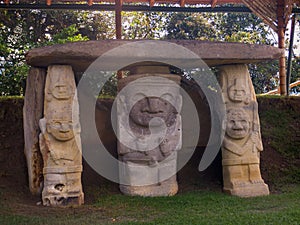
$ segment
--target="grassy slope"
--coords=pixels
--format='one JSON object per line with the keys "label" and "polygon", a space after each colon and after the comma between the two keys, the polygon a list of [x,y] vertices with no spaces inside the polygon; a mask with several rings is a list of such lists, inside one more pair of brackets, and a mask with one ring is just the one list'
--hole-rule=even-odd
{"label": "grassy slope", "polygon": [[0,224],[78,224],[300,224],[300,186],[296,186],[292,189],[279,195],[272,195],[264,197],[260,197],[244,199],[230,196],[220,193],[204,191],[191,192],[171,197],[162,197],[152,198],[132,197],[124,196],[120,194],[109,195],[93,192],[98,196],[94,204],[72,209],[56,209],[37,206],[33,207],[33,211],[39,210],[39,214],[33,215],[29,215],[20,209],[16,211],[5,207],[5,213],[0,216]]}
{"label": "grassy slope", "polygon": [[[269,97],[260,97],[258,98],[260,109],[260,113],[261,127],[265,150],[262,154],[266,154],[268,150],[271,154],[266,156],[273,158],[273,163],[268,163],[269,169],[270,171],[274,171],[270,178],[270,182],[278,186],[284,186],[285,184],[296,183],[300,184],[300,98],[294,97],[295,98]],[[275,159],[275,155],[279,155],[281,159],[279,160]]]}

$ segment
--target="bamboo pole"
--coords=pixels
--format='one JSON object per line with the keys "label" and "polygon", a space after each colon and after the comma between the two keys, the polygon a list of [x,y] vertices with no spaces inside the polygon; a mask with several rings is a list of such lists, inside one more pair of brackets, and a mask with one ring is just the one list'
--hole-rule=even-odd
{"label": "bamboo pole", "polygon": [[[281,49],[285,49],[285,27],[284,14],[285,4],[285,0],[277,0],[277,10],[278,30],[278,47]],[[285,55],[284,55],[280,57],[279,62],[279,82],[280,95],[285,95],[287,94],[286,85],[286,68],[285,63],[286,65],[286,60]]]}

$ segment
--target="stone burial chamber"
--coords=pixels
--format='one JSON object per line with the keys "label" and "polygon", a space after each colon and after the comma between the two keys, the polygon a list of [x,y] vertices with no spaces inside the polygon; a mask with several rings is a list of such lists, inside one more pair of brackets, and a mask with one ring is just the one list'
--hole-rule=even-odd
{"label": "stone burial chamber", "polygon": [[[26,61],[31,67],[28,74],[23,112],[24,118],[25,155],[27,160],[29,187],[32,194],[40,195],[44,206],[61,206],[80,205],[84,203],[84,195],[81,182],[82,166],[82,156],[80,116],[76,85],[82,74],[96,59],[109,51],[125,44],[146,41],[110,40],[79,42],[33,49],[26,54]],[[170,196],[176,194],[178,190],[176,178],[177,155],[182,149],[182,144],[185,140],[181,115],[182,99],[179,89],[184,84],[182,74],[175,74],[171,71],[172,65],[158,62],[152,64],[141,60],[136,66],[126,65],[128,76],[118,79],[117,117],[118,149],[117,156],[122,166],[119,170],[121,192],[128,195],[153,196]],[[222,144],[223,192],[242,197],[269,195],[269,190],[260,173],[260,154],[263,150],[256,98],[254,90],[246,64],[278,59],[284,52],[272,46],[235,43],[172,40],[167,42],[173,45],[183,47],[202,60],[209,66],[217,69],[219,82],[226,109],[226,119],[223,126],[225,135]],[[195,98],[195,92],[186,85],[186,89],[196,106],[201,126],[198,146],[206,146],[209,134],[210,116],[203,92],[199,91],[201,98]],[[161,61],[165,56],[162,41],[149,41],[161,54]],[[113,64],[133,53],[119,55],[107,62]],[[154,135],[151,141],[157,143],[153,146],[149,141],[149,134]],[[180,60],[175,54],[168,57]],[[119,140],[128,140],[126,144]],[[138,52],[142,49],[133,49]],[[136,54],[137,60],[140,54]]]}

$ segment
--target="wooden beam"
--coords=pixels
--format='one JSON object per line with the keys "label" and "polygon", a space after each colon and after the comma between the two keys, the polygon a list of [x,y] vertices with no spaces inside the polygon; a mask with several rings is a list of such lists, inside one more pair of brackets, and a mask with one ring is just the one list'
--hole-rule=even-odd
{"label": "wooden beam", "polygon": [[115,3],[116,1],[115,10],[115,18],[116,34],[116,39],[121,39],[122,35],[122,19],[121,15],[122,9],[122,0],[116,0]]}
{"label": "wooden beam", "polygon": [[[284,16],[285,12],[285,0],[277,0],[277,11],[278,31],[278,47],[281,49],[285,49],[285,20]],[[284,54],[279,60],[279,85],[280,95],[287,95],[286,84],[286,59]]]}
{"label": "wooden beam", "polygon": [[[193,5],[198,4],[211,5],[211,1],[217,1],[218,6],[219,5],[226,4],[241,4],[242,0],[184,0],[186,5]],[[68,5],[72,3],[74,3],[75,4],[85,2],[81,0],[60,0],[58,1],[54,1],[55,3],[59,2],[59,5]],[[50,3],[49,5],[52,5],[52,0],[46,0],[46,1],[37,1],[38,3],[31,4],[30,1],[25,1],[27,3],[18,3],[17,5],[22,5],[26,4],[31,5],[42,5],[46,2],[47,5],[49,1]],[[176,4],[180,1],[176,0],[155,0],[156,3],[163,4]],[[144,3],[149,2],[149,0],[123,0],[124,3]],[[93,3],[114,3],[117,1],[115,0],[92,0]],[[10,0],[4,0],[4,4],[7,4],[14,5],[17,3],[14,3],[10,4]],[[87,4],[86,5],[90,4],[90,0],[86,0]],[[83,4],[77,4],[80,5],[85,5]],[[23,2],[25,2],[24,1],[20,1]]]}
{"label": "wooden beam", "polygon": [[[134,11],[141,12],[186,12],[199,13],[204,12],[227,13],[249,13],[253,12],[247,7],[243,6],[237,6],[233,7],[229,6],[219,6],[214,8],[203,6],[195,7],[185,6],[187,7],[167,6],[155,6],[151,7],[147,5],[122,5],[122,11],[130,12]],[[0,9],[11,10],[20,10],[18,9],[27,10],[31,10],[35,9],[40,10],[71,10],[102,11],[115,11],[116,4],[94,4],[90,6],[86,4],[51,4],[49,7],[45,4],[8,4],[8,5],[0,3]],[[300,14],[300,10],[294,8],[292,13]],[[95,0],[92,2],[96,3]]]}

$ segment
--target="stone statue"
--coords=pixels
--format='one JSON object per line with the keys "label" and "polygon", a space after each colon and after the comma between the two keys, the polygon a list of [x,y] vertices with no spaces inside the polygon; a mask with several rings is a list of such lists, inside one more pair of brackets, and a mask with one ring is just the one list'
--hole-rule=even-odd
{"label": "stone statue", "polygon": [[[182,137],[180,111],[182,104],[182,98],[179,92],[180,77],[175,75],[168,75],[156,74],[151,76],[147,75],[134,75],[121,79],[118,86],[120,90],[118,104],[118,125],[119,139],[118,148],[119,160],[123,162],[120,171],[120,178],[121,182],[120,189],[123,193],[131,195],[152,196],[165,196],[177,194],[178,188],[176,177],[176,167],[177,151],[181,149],[181,135]],[[166,132],[160,133],[162,131]]]}
{"label": "stone statue", "polygon": [[248,114],[245,110],[237,108],[232,108],[227,111],[227,121],[225,138],[223,144],[223,161],[222,159],[223,169],[224,181],[224,189],[226,192],[228,187],[231,188],[227,191],[235,190],[237,193],[239,189],[246,188],[248,184],[262,184],[264,187],[264,182],[261,177],[259,165],[259,161],[260,153],[263,149],[258,130],[255,130],[253,123]]}
{"label": "stone statue", "polygon": [[225,135],[222,147],[222,156],[224,191],[233,195],[244,197],[267,195],[269,194],[269,190],[261,176],[259,164],[260,164],[260,153],[263,149],[261,138],[257,104],[255,94],[246,65],[231,65],[229,66],[224,66],[220,68],[221,78],[221,83],[227,111],[227,119],[225,129]]}
{"label": "stone statue", "polygon": [[44,187],[42,193],[42,201],[44,205],[56,206],[77,205],[83,204],[83,195],[81,181],[82,163],[80,133],[79,116],[78,103],[73,72],[71,66],[49,66],[46,80],[44,110],[44,117],[40,121],[40,127],[41,131],[40,138],[40,149],[43,157],[44,165],[43,171],[44,179]]}

